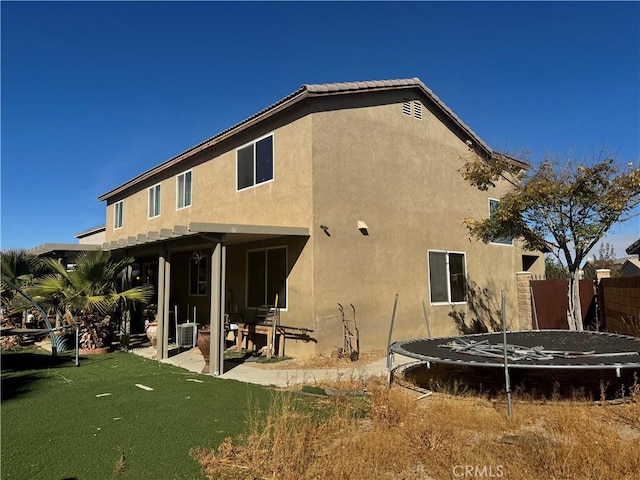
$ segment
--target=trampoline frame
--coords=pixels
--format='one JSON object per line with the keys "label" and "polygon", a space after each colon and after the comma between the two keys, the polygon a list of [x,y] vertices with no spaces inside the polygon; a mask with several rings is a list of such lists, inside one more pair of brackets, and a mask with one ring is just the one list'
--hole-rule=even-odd
{"label": "trampoline frame", "polygon": [[[585,335],[613,338],[628,342],[635,347],[631,350],[624,351],[636,353],[637,361],[615,361],[616,357],[597,357],[597,351],[595,357],[572,358],[571,360],[593,360],[582,363],[573,362],[569,363],[554,363],[555,360],[566,360],[559,359],[539,361],[523,360],[507,360],[508,368],[543,369],[616,369],[618,375],[621,368],[640,368],[640,338],[612,333],[589,331],[556,330],[535,330],[506,332],[506,336],[530,336],[534,338],[536,333],[555,333],[574,336]],[[417,339],[397,341],[390,345],[389,352],[390,358],[395,353],[429,363],[439,363],[463,366],[505,368],[504,359],[483,357],[469,354],[469,360],[452,358],[452,351],[448,349],[439,349],[444,353],[440,355],[427,355],[407,350],[405,346],[419,342],[427,342],[432,345],[446,344],[451,341],[458,339],[471,340],[484,340],[488,338],[498,340],[494,343],[502,343],[503,332],[485,333],[446,337]],[[628,358],[631,354],[622,357]]]}

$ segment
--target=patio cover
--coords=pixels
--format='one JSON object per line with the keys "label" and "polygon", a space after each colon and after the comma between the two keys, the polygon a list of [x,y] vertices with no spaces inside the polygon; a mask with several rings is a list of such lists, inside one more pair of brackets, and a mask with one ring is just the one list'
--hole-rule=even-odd
{"label": "patio cover", "polygon": [[202,239],[213,244],[211,259],[211,293],[210,324],[211,335],[210,350],[210,373],[215,376],[223,375],[224,331],[224,320],[225,310],[224,293],[226,289],[226,249],[227,245],[287,236],[310,236],[309,227],[210,223],[202,222],[191,222],[186,225],[176,225],[172,229],[166,228],[102,244],[104,250],[116,250],[155,245],[159,246],[158,277],[158,359],[166,358],[168,351],[168,337],[169,293],[171,289],[171,264],[166,243],[191,238]]}
{"label": "patio cover", "polygon": [[103,245],[93,244],[79,244],[57,243],[45,243],[29,250],[33,255],[40,256],[57,252],[73,252],[98,251],[103,249]]}

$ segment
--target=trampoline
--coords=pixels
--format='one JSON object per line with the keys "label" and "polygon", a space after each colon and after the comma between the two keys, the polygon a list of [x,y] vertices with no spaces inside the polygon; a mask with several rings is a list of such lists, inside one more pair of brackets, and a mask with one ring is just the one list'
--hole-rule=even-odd
{"label": "trampoline", "polygon": [[[533,331],[506,332],[506,342],[510,350],[507,359],[508,368],[547,369],[613,369],[640,368],[640,338],[608,333],[589,331],[550,330],[537,330]],[[503,347],[503,332],[459,336],[398,341],[390,345],[389,351],[425,362],[482,367],[505,367],[504,356],[495,352]]]}

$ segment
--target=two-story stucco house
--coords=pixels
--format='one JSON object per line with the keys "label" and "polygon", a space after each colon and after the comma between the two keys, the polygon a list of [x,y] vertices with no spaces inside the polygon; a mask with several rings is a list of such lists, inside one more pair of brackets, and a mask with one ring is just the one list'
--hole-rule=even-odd
{"label": "two-story stucco house", "polygon": [[[385,348],[395,293],[399,294],[394,339],[426,336],[422,302],[426,308],[433,335],[451,335],[460,332],[459,319],[495,322],[501,290],[506,290],[511,328],[521,328],[517,318],[516,271],[544,272],[544,263],[539,252],[524,252],[515,240],[501,239],[487,245],[470,238],[462,219],[486,216],[508,186],[484,193],[466,184],[458,172],[470,140],[486,159],[496,154],[418,79],[306,85],[254,115],[99,197],[107,203],[105,249],[136,257],[143,277],[158,287],[159,356],[165,355],[171,316],[178,305],[179,317],[196,307],[198,323],[210,323],[212,334],[212,373],[221,373],[222,327],[225,312],[247,320],[255,317],[257,309],[278,299],[281,324],[312,329],[309,340],[286,340],[287,355],[300,356],[327,352],[343,344],[343,331],[338,304],[355,306],[362,350]],[[526,168],[526,164],[514,160],[514,167]]]}

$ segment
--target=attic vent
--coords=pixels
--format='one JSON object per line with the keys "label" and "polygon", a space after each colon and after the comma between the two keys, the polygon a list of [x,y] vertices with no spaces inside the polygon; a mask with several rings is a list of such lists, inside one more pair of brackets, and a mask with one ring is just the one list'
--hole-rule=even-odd
{"label": "attic vent", "polygon": [[411,116],[411,104],[410,100],[406,99],[403,99],[402,110],[402,112],[404,115]]}
{"label": "attic vent", "polygon": [[413,103],[414,113],[414,117],[419,120],[423,119],[422,118],[422,104],[418,101],[414,101]]}

